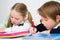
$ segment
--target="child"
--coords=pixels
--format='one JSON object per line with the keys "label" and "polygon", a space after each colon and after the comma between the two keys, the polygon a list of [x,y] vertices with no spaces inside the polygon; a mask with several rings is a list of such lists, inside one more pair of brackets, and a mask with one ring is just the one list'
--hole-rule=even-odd
{"label": "child", "polygon": [[[34,32],[36,33],[36,31],[38,31],[42,33],[55,33],[60,33],[60,3],[59,3],[55,1],[49,1],[51,2],[47,2],[42,6],[38,9],[39,14],[41,15],[43,20],[42,19],[42,24],[45,26],[41,26],[46,29],[42,29],[42,32],[41,32],[40,28],[41,29],[38,25],[37,27],[36,27]],[[40,29],[38,30],[39,27]],[[43,31],[44,30],[46,31]]]}
{"label": "child", "polygon": [[34,34],[39,31],[41,32],[47,30],[49,30],[41,23],[36,26],[31,27],[30,29],[30,33],[33,34]]}
{"label": "child", "polygon": [[10,15],[7,23],[7,28],[4,29],[6,30],[2,29],[1,32],[5,32],[4,31],[8,33],[16,32],[29,31],[29,30],[31,26],[32,18],[30,14],[30,12],[28,12],[26,5],[22,3],[16,3],[11,9]]}

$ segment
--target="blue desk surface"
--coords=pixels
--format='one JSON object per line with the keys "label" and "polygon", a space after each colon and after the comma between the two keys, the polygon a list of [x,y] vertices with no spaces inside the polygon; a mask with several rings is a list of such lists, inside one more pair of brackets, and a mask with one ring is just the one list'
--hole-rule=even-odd
{"label": "blue desk surface", "polygon": [[[40,39],[43,38],[45,40],[45,38],[49,38],[51,40],[60,40],[60,34],[32,34],[34,35],[30,35],[23,38],[40,38]],[[35,40],[36,40],[37,39],[35,39]]]}

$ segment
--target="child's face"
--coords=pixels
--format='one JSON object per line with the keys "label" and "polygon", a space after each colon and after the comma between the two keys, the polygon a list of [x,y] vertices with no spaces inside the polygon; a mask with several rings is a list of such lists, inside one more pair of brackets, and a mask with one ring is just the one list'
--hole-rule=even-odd
{"label": "child's face", "polygon": [[42,24],[44,24],[44,26],[48,29],[49,29],[55,26],[56,24],[56,23],[53,19],[49,18],[43,18]]}
{"label": "child's face", "polygon": [[12,10],[11,13],[11,23],[14,24],[19,24],[26,18],[22,16],[21,13],[18,12],[14,10]]}

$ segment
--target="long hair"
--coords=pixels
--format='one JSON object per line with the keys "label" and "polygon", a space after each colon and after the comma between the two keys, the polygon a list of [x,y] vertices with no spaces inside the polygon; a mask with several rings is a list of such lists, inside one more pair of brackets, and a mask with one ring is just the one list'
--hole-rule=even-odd
{"label": "long hair", "polygon": [[[25,17],[27,13],[28,12],[28,19],[31,24],[32,22],[32,17],[30,13],[30,11],[29,13],[25,4],[21,3],[17,3],[14,5],[13,6],[11,9],[12,10],[10,11],[15,10],[18,12],[22,13],[22,16]],[[7,27],[13,26],[12,25],[11,21],[10,16],[9,16],[7,24]]]}
{"label": "long hair", "polygon": [[56,20],[56,16],[59,15],[60,17],[60,3],[55,1],[50,1],[48,2],[47,2],[41,6],[38,10],[39,14],[44,17],[49,17],[53,19],[55,22]]}

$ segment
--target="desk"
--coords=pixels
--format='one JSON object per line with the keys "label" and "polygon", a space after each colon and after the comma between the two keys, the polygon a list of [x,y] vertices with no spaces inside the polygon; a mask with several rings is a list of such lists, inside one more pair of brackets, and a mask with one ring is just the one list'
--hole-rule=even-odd
{"label": "desk", "polygon": [[[31,35],[31,34],[24,37],[22,37],[12,38],[12,40],[21,40],[19,39],[24,40],[60,40],[60,34],[43,34],[38,33]],[[2,38],[1,40],[3,40]],[[6,40],[8,40],[7,38]],[[0,35],[0,37],[1,37],[1,36]],[[5,39],[4,38],[4,40],[5,40]],[[9,38],[9,40],[10,40],[10,39]]]}
{"label": "desk", "polygon": [[32,40],[60,40],[60,34],[32,34],[34,35],[30,35],[23,38],[25,40],[29,40],[27,39]]}

